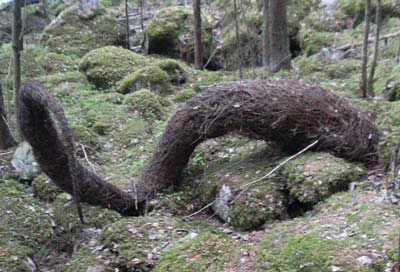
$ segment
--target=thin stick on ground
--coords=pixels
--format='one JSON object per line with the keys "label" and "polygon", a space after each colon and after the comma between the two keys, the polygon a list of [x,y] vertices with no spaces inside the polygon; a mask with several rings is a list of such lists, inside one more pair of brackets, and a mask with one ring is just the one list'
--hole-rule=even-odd
{"label": "thin stick on ground", "polygon": [[312,143],[297,153],[291,156],[282,162],[278,164],[275,168],[262,177],[243,185],[239,187],[235,190],[237,192],[241,190],[242,190],[235,198],[235,199],[230,202],[231,205],[237,201],[243,194],[245,192],[252,186],[268,178],[269,177],[290,161],[294,159],[313,147],[314,146],[320,141],[317,140]]}

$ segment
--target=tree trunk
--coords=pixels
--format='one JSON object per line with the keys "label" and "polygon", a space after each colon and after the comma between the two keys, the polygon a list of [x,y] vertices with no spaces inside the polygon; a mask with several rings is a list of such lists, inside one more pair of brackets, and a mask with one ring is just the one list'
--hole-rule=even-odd
{"label": "tree trunk", "polygon": [[263,40],[263,67],[264,67],[263,71],[263,75],[266,79],[269,75],[270,73],[270,69],[269,48],[269,38],[268,23],[268,19],[269,17],[268,12],[269,0],[263,0],[263,7],[262,5],[263,11],[263,24],[262,28]]}
{"label": "tree trunk", "polygon": [[144,27],[143,12],[144,0],[139,0],[140,17],[140,24],[142,33],[144,36]]}
{"label": "tree trunk", "polygon": [[16,143],[10,131],[7,123],[6,114],[4,103],[1,82],[0,84],[0,149],[6,149],[16,145]]}
{"label": "tree trunk", "polygon": [[269,0],[269,32],[270,54],[270,60],[271,72],[275,73],[282,69],[291,69],[291,55],[289,47],[289,40],[287,26],[287,0]]}
{"label": "tree trunk", "polygon": [[242,49],[240,41],[239,31],[238,12],[237,4],[237,0],[234,0],[234,11],[235,29],[236,38],[237,54],[237,61],[238,63],[239,77],[241,81],[243,79],[242,62]]}
{"label": "tree trunk", "polygon": [[368,41],[370,28],[371,6],[371,0],[366,0],[365,13],[365,18],[364,35],[362,53],[362,59],[361,76],[360,89],[362,93],[362,97],[365,98],[367,97],[367,82],[368,80],[367,75],[368,53]]}
{"label": "tree trunk", "polygon": [[375,39],[374,46],[373,59],[371,64],[370,73],[367,85],[367,94],[368,96],[372,96],[374,95],[373,90],[373,86],[375,73],[375,69],[377,65],[377,62],[379,50],[380,29],[381,27],[381,0],[377,0],[376,9],[376,26]]}
{"label": "tree trunk", "polygon": [[126,45],[127,49],[130,49],[130,34],[129,19],[129,15],[128,0],[125,0],[125,9],[126,25]]}
{"label": "tree trunk", "polygon": [[20,63],[21,52],[23,49],[23,37],[22,28],[21,5],[21,0],[14,0],[13,5],[13,15],[12,36],[13,58],[13,74],[14,78],[13,83],[14,93],[16,98],[18,97],[18,93],[21,85],[21,61]]}
{"label": "tree trunk", "polygon": [[201,0],[194,0],[193,2],[194,18],[194,30],[195,46],[194,50],[195,56],[195,68],[199,70],[202,69],[203,59],[202,37],[201,24]]}

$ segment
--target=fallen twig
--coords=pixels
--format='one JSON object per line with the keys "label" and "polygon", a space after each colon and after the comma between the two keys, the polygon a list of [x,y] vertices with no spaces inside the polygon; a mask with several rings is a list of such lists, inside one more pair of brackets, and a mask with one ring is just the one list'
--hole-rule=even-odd
{"label": "fallen twig", "polygon": [[[361,46],[362,44],[363,46],[363,42],[358,42],[356,43],[352,43],[346,44],[337,48],[339,50],[345,51],[346,50]],[[380,37],[379,40],[383,40],[395,37],[400,36],[400,31],[398,32],[396,32],[385,35]],[[374,38],[370,38],[369,40],[368,38],[368,43],[371,43],[375,41],[375,39]]]}
{"label": "fallen twig", "polygon": [[275,168],[262,177],[243,185],[242,185],[235,190],[236,192],[242,190],[242,191],[235,197],[236,198],[229,203],[232,204],[246,191],[253,185],[269,177],[287,163],[305,152],[314,146],[320,141],[317,140],[312,143],[297,153],[291,156],[282,162],[278,164]]}
{"label": "fallen twig", "polygon": [[[234,200],[229,203],[232,204],[248,189],[253,185],[259,182],[264,180],[269,177],[287,163],[305,152],[314,146],[320,141],[317,140],[312,143],[297,153],[291,156],[282,162],[278,164],[275,168],[262,177],[243,185],[234,190],[236,191],[235,192],[242,190],[235,198]],[[202,212],[213,205],[215,203],[216,203],[217,199],[214,200],[197,211],[185,217],[186,221],[187,220],[196,215]]]}

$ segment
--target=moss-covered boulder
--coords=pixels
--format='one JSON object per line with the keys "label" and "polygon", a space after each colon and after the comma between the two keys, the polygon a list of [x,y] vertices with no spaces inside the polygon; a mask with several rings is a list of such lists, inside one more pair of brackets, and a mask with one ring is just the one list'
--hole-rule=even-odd
{"label": "moss-covered boulder", "polygon": [[191,27],[188,24],[188,19],[191,13],[188,9],[180,7],[178,8],[168,8],[160,10],[152,19],[145,29],[147,41],[147,50],[150,54],[154,53],[174,57],[180,57],[179,44],[179,37]]}
{"label": "moss-covered boulder", "polygon": [[53,237],[51,218],[41,206],[39,202],[25,192],[25,187],[15,181],[0,180],[0,270],[7,271],[30,271],[33,256],[40,250],[41,246],[49,242]]}
{"label": "moss-covered boulder", "polygon": [[228,156],[229,152],[238,152],[231,160],[223,159],[215,159],[207,163],[203,162],[203,171],[201,179],[196,185],[197,187],[191,191],[199,193],[194,201],[189,202],[193,205],[197,202],[201,202],[203,206],[214,201],[216,202],[212,206],[213,211],[223,220],[238,230],[251,230],[260,228],[266,223],[284,217],[287,212],[287,205],[285,197],[278,179],[271,179],[264,183],[261,182],[244,190],[239,188],[246,184],[261,177],[270,171],[274,166],[276,161],[281,155],[278,151],[263,147],[262,143],[256,153],[251,148],[255,143],[248,144],[242,143],[243,139],[237,142],[235,147],[224,147],[224,141],[221,140],[216,147],[218,151],[212,151],[212,147],[207,147],[207,152],[211,152],[223,156]]}
{"label": "moss-covered boulder", "polygon": [[143,57],[126,49],[113,46],[107,46],[102,48],[96,49],[91,51],[82,58],[79,64],[79,70],[87,76],[88,80],[98,88],[105,88],[113,86],[134,70],[137,67],[141,67],[146,63],[146,59]]}
{"label": "moss-covered boulder", "polygon": [[[65,231],[71,233],[80,230],[83,226],[79,219],[77,212],[76,204],[73,199],[73,197],[66,193],[62,193],[56,197],[55,201],[51,204],[54,211],[54,217],[57,224]],[[121,215],[114,211],[95,206],[91,206],[85,203],[81,203],[83,215],[84,217],[85,225],[94,227],[101,228],[106,225],[116,221],[120,219]]]}
{"label": "moss-covered boulder", "polygon": [[110,266],[127,271],[150,271],[156,262],[161,252],[167,247],[185,237],[190,237],[192,232],[193,227],[180,220],[172,218],[151,216],[153,217],[147,217],[127,218],[105,226],[100,237],[100,243],[114,255],[111,262]]}
{"label": "moss-covered boulder", "polygon": [[[353,20],[352,26],[355,27],[363,22],[365,14],[365,1],[361,0],[355,0],[351,1],[345,0],[338,0],[335,4],[335,9],[344,14]],[[383,0],[381,5],[382,13],[383,17],[395,17],[399,16],[400,12],[400,6],[398,1],[387,0]],[[375,14],[376,6],[376,2],[372,1],[371,4],[372,10],[372,14]]]}
{"label": "moss-covered boulder", "polygon": [[183,102],[195,96],[196,96],[197,93],[194,90],[190,89],[186,89],[179,91],[179,92],[174,99],[178,102]]}
{"label": "moss-covered boulder", "polygon": [[150,91],[146,89],[142,89],[133,93],[130,93],[125,96],[124,102],[129,108],[131,110],[137,111],[145,117],[150,117],[161,118],[163,113],[163,107],[160,103],[156,95]]}
{"label": "moss-covered boulder", "polygon": [[[182,59],[188,62],[193,62],[194,60],[193,18],[192,10],[182,7],[171,7],[169,8],[160,9],[154,17],[150,21],[145,30],[146,39],[145,44],[148,53],[153,54],[157,54]],[[204,55],[204,59],[207,60],[211,53],[212,49],[212,42],[213,38],[211,34],[212,28],[206,16],[203,16],[202,21],[202,40]]]}
{"label": "moss-covered boulder", "polygon": [[387,85],[388,88],[386,92],[385,91],[385,95],[388,101],[395,101],[400,100],[400,82],[396,81],[389,81]]}
{"label": "moss-covered boulder", "polygon": [[248,190],[238,198],[232,206],[232,208],[228,213],[228,221],[230,225],[240,230],[251,230],[259,228],[267,222],[278,218],[282,218],[286,213],[286,201],[280,189],[280,185],[275,183],[270,183],[266,184],[262,184]]}
{"label": "moss-covered boulder", "polygon": [[169,77],[167,73],[156,66],[150,66],[136,70],[132,73],[124,78],[121,82],[119,86],[119,91],[124,94],[133,92],[137,91],[141,89],[147,89],[158,95],[163,95],[171,93],[173,90]]}
{"label": "moss-covered boulder", "polygon": [[307,153],[287,163],[282,169],[282,175],[285,180],[287,188],[291,196],[300,201],[301,203],[313,205],[325,199],[336,192],[346,190],[351,182],[358,181],[367,175],[364,168],[356,164],[350,163],[340,158],[335,157],[328,153]]}
{"label": "moss-covered boulder", "polygon": [[205,232],[191,238],[180,241],[177,242],[163,251],[155,266],[153,271],[157,272],[170,271],[180,271],[184,272],[199,271],[230,271],[228,270],[223,270],[226,264],[231,261],[240,258],[240,254],[236,243],[232,240],[224,236],[209,232]]}
{"label": "moss-covered boulder", "polygon": [[111,45],[121,46],[125,45],[125,38],[126,34],[124,27],[108,11],[99,5],[90,9],[85,9],[77,4],[68,8],[59,14],[57,18],[49,25],[45,29],[42,35],[41,42],[55,51],[61,53],[72,53],[81,56],[93,49]]}
{"label": "moss-covered boulder", "polygon": [[47,201],[51,201],[55,200],[58,195],[64,192],[54,184],[45,174],[41,174],[32,181],[32,186],[34,193],[35,196],[43,200]]}
{"label": "moss-covered boulder", "polygon": [[166,59],[158,62],[157,65],[158,67],[167,73],[170,79],[171,83],[175,84],[176,85],[183,83],[185,83],[187,79],[187,72],[186,70],[180,62],[172,59]]}

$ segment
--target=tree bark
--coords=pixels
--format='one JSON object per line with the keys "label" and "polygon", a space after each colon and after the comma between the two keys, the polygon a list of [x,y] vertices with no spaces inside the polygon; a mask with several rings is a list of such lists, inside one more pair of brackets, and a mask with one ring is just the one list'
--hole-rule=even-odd
{"label": "tree bark", "polygon": [[126,25],[126,43],[127,49],[130,49],[130,34],[129,19],[129,15],[128,0],[125,0],[125,9]]}
{"label": "tree bark", "polygon": [[201,0],[195,0],[193,1],[194,21],[194,30],[195,46],[194,50],[195,60],[195,69],[199,69],[198,70],[202,69],[203,59],[202,37],[201,24]]}
{"label": "tree bark", "polygon": [[270,68],[269,47],[269,39],[268,20],[269,16],[268,12],[269,0],[263,0],[262,11],[263,9],[263,24],[262,28],[263,40],[263,75],[265,78],[269,76],[270,72]]}
{"label": "tree bark", "polygon": [[6,149],[16,145],[16,143],[8,127],[6,113],[4,103],[1,82],[0,85],[0,149]]}
{"label": "tree bark", "polygon": [[144,25],[143,12],[144,0],[139,0],[140,17],[140,24],[142,33],[144,36]]}
{"label": "tree bark", "polygon": [[241,81],[243,79],[242,56],[242,47],[240,41],[239,28],[238,15],[237,0],[234,0],[234,12],[235,30],[236,39],[237,53],[237,59],[238,63],[239,77]]}
{"label": "tree bark", "polygon": [[287,26],[287,0],[269,0],[269,32],[270,54],[270,60],[271,72],[275,73],[282,69],[291,69],[291,55],[289,47],[289,40]]}
{"label": "tree bark", "polygon": [[13,58],[13,85],[15,97],[16,98],[18,97],[18,93],[21,85],[21,64],[20,60],[21,56],[21,52],[23,49],[23,40],[22,27],[21,4],[21,0],[13,0],[13,13],[12,36]]}
{"label": "tree bark", "polygon": [[381,0],[377,0],[376,9],[376,17],[375,22],[376,20],[376,26],[375,39],[374,46],[373,59],[371,65],[370,72],[367,84],[367,94],[368,96],[372,96],[374,95],[373,90],[373,86],[375,73],[375,69],[376,69],[379,50],[379,40],[380,36],[381,20]]}
{"label": "tree bark", "polygon": [[362,51],[362,58],[361,77],[360,88],[362,95],[363,99],[367,97],[367,82],[368,80],[367,75],[368,53],[368,41],[370,28],[371,8],[371,0],[366,0],[365,13],[365,18],[364,35]]}

